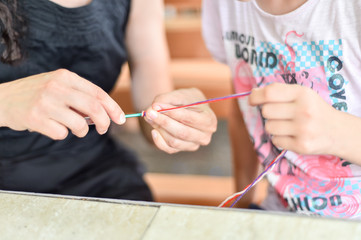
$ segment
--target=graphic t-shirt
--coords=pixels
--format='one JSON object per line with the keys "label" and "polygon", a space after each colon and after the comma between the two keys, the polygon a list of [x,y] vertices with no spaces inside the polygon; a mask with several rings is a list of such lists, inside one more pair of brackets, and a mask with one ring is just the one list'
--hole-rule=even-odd
{"label": "graphic t-shirt", "polygon": [[[297,9],[287,14],[275,16],[263,11],[255,1],[241,2],[234,0],[205,0],[203,4],[203,33],[208,48],[216,60],[227,64],[231,68],[234,86],[237,93],[247,91],[255,87],[262,87],[274,82],[307,86],[315,91],[328,103],[336,109],[361,117],[361,55],[360,51],[361,1],[329,0],[310,0]],[[324,155],[301,155],[288,151],[286,155],[267,177],[269,181],[276,191],[285,207],[298,212],[344,218],[361,218],[361,167],[334,156]],[[258,107],[249,107],[246,98],[239,99],[239,104],[244,116],[248,130],[262,165],[268,165],[281,151],[271,143],[270,136],[264,131],[264,121]],[[342,121],[338,124],[342,129]]]}

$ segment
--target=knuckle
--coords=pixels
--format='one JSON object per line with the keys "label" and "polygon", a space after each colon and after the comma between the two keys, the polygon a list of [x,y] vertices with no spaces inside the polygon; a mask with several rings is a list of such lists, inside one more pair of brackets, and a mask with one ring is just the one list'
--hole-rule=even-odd
{"label": "knuckle", "polygon": [[264,127],[266,132],[269,134],[273,133],[272,132],[272,123],[270,121],[266,121],[265,123],[265,127]]}
{"label": "knuckle", "polygon": [[191,147],[191,151],[195,151],[199,150],[200,146],[201,145],[195,145],[192,149]]}
{"label": "knuckle", "polygon": [[44,84],[43,90],[46,91],[54,89],[56,89],[60,86],[57,85],[59,85],[57,79],[51,78],[53,79],[51,79]]}
{"label": "knuckle", "polygon": [[264,98],[267,102],[268,101],[274,98],[274,93],[277,91],[275,91],[277,87],[277,84],[275,83],[273,83],[269,85],[264,88]]}
{"label": "knuckle", "polygon": [[157,125],[162,126],[163,129],[168,129],[170,125],[170,124],[167,120],[166,118],[161,117],[161,114],[160,117],[158,117],[152,121],[155,122]]}
{"label": "knuckle", "polygon": [[300,124],[298,125],[297,136],[303,139],[306,137],[304,136],[311,136],[312,132],[313,132],[311,126],[308,124]]}
{"label": "knuckle", "polygon": [[179,139],[186,140],[188,139],[190,135],[188,131],[178,131],[176,134],[176,135]]}
{"label": "knuckle", "polygon": [[33,108],[32,108],[34,112],[36,112],[38,114],[41,112],[47,112],[51,106],[51,104],[48,100],[45,93],[41,94],[40,94],[36,100],[34,102]]}
{"label": "knuckle", "polygon": [[27,122],[34,123],[38,122],[40,119],[38,112],[36,109],[38,108],[36,107],[32,108],[24,117],[26,121],[27,119]]}
{"label": "knuckle", "polygon": [[203,147],[204,146],[208,145],[211,141],[211,136],[206,136],[208,137],[203,138],[200,143]]}
{"label": "knuckle", "polygon": [[270,85],[264,88],[264,98],[266,101],[270,99],[271,99],[272,95],[272,85]]}
{"label": "knuckle", "polygon": [[102,111],[103,108],[101,104],[97,102],[93,102],[89,104],[89,110],[92,114],[97,115],[99,115]]}
{"label": "knuckle", "polygon": [[116,115],[120,115],[122,111],[119,105],[115,103],[114,104],[110,104],[108,105],[109,109],[110,112],[116,114]]}
{"label": "knuckle", "polygon": [[303,154],[308,154],[312,153],[313,149],[313,144],[311,142],[301,138],[300,137],[297,141],[298,151]]}
{"label": "knuckle", "polygon": [[216,123],[212,124],[210,128],[209,128],[211,133],[215,133],[217,131],[217,127],[218,127]]}
{"label": "knuckle", "polygon": [[167,145],[166,141],[165,144],[161,142],[157,141],[155,141],[155,145],[161,150],[167,153],[168,154],[174,154],[178,152],[179,152],[179,150],[171,148],[172,147],[167,146]]}
{"label": "knuckle", "polygon": [[89,128],[88,127],[88,126],[85,121],[78,121],[72,128],[72,133],[77,136],[80,137],[84,137],[87,133]]}
{"label": "knuckle", "polygon": [[50,136],[50,137],[55,140],[61,140],[65,139],[68,135],[68,130],[66,128],[62,128],[57,130]]}
{"label": "knuckle", "polygon": [[170,138],[168,139],[167,140],[167,145],[172,148],[177,149],[179,148],[180,144],[178,140],[174,138]]}
{"label": "knuckle", "polygon": [[[308,108],[304,108],[302,111],[302,113],[303,117],[307,120],[305,121],[310,120],[311,120],[314,115],[312,107]],[[312,106],[311,104],[310,106]]]}
{"label": "knuckle", "polygon": [[103,89],[99,88],[101,87],[96,87],[95,94],[97,99],[100,100],[104,100],[106,98],[106,94]]}
{"label": "knuckle", "polygon": [[110,125],[110,121],[108,118],[107,121],[103,121],[98,124],[97,123],[97,128],[100,134],[104,134],[109,129]]}
{"label": "knuckle", "polygon": [[71,75],[72,74],[69,70],[61,68],[62,69],[58,69],[54,71],[55,77],[59,79],[64,80],[68,79]]}
{"label": "knuckle", "polygon": [[211,136],[215,133],[216,133],[217,129],[217,125],[213,125],[215,124],[211,125],[211,126],[206,129],[208,130],[202,131],[203,133],[208,135]]}
{"label": "knuckle", "polygon": [[68,74],[72,73],[68,70],[64,68],[61,68],[54,71],[54,72],[56,76],[61,77],[65,77],[70,75]]}
{"label": "knuckle", "polygon": [[44,83],[40,96],[43,97],[47,96],[47,92],[48,94],[50,92],[52,95],[53,93],[60,94],[65,94],[65,88],[61,82],[63,79],[67,79],[65,78],[51,78],[45,83]]}
{"label": "knuckle", "polygon": [[203,98],[205,98],[204,94],[203,93],[200,89],[193,87],[189,89],[193,92],[192,95],[199,96]]}
{"label": "knuckle", "polygon": [[267,119],[268,117],[269,119],[269,108],[267,104],[266,104],[262,106],[261,111],[262,116]]}
{"label": "knuckle", "polygon": [[111,120],[107,117],[105,123],[104,127],[106,128],[104,129],[108,129],[109,128],[111,124]]}
{"label": "knuckle", "polygon": [[179,152],[179,150],[168,148],[170,149],[164,150],[169,154],[174,154]]}
{"label": "knuckle", "polygon": [[209,131],[213,133],[217,131],[217,118],[216,116],[212,111],[211,114],[209,118],[208,117],[209,121],[208,125],[209,127]]}

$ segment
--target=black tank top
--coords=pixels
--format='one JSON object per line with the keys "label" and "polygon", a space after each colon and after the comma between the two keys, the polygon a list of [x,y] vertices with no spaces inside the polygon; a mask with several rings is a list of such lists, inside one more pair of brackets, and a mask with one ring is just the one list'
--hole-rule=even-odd
{"label": "black tank top", "polygon": [[[130,5],[130,0],[94,0],[88,5],[77,8],[66,8],[47,0],[22,0],[18,2],[24,10],[24,14],[27,24],[27,35],[24,42],[25,50],[25,59],[19,66],[11,66],[0,63],[0,82],[3,83],[31,75],[63,68],[76,73],[99,86],[108,92],[112,89],[119,74],[122,64],[126,61],[127,56],[124,39]],[[99,135],[91,125],[88,135],[83,138],[78,138],[70,133],[65,140],[55,141],[43,135],[26,131],[14,131],[6,127],[0,128],[0,189],[43,192],[59,192],[66,182],[73,181],[81,173],[85,173],[87,168],[96,167],[99,161],[103,162],[115,156],[122,158],[134,158],[124,149],[120,150],[108,134]],[[107,168],[112,168],[110,164]]]}

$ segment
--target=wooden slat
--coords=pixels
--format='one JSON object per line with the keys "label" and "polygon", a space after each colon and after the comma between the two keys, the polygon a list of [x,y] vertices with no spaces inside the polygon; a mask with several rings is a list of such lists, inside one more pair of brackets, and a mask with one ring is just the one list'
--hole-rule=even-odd
{"label": "wooden slat", "polygon": [[234,188],[235,190],[233,177],[221,177],[194,175],[161,174],[157,173],[148,173],[144,176],[150,186],[154,195],[156,201],[166,203],[188,204],[197,205],[218,206],[224,199],[233,194]]}
{"label": "wooden slat", "polygon": [[[221,202],[234,193],[235,189],[235,182],[233,177],[222,177],[216,176],[194,175],[168,174],[160,173],[147,173],[145,176],[145,180],[149,185],[157,202],[168,203],[185,204],[209,206],[218,206]],[[266,198],[267,181],[262,179],[255,187],[255,194],[254,203],[259,204]]]}
{"label": "wooden slat", "polygon": [[200,9],[202,5],[202,1],[200,0],[164,0],[164,4],[166,5],[170,5],[174,6],[178,8],[195,8]]}

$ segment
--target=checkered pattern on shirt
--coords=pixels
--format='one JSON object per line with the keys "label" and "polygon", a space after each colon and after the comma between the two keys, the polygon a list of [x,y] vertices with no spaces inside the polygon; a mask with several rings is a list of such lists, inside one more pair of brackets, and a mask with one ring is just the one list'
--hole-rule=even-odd
{"label": "checkered pattern on shirt", "polygon": [[[327,68],[327,60],[332,56],[336,56],[339,58],[343,56],[342,47],[342,39],[338,40],[327,40],[329,41],[322,40],[318,42],[313,41],[309,42],[295,43],[291,45],[292,48],[295,52],[295,71],[298,72],[310,68],[324,66],[327,78],[332,74]],[[286,66],[288,62],[292,61],[290,52],[288,48],[285,44],[266,42],[261,42],[259,48],[258,46],[256,50],[259,58],[261,52],[267,53],[268,52],[273,52],[277,57],[281,55],[284,56],[282,61],[284,66]],[[276,71],[281,71],[278,63],[275,68],[268,68],[257,66],[254,72],[254,76],[265,76],[274,75]],[[265,59],[262,61],[265,62]]]}

